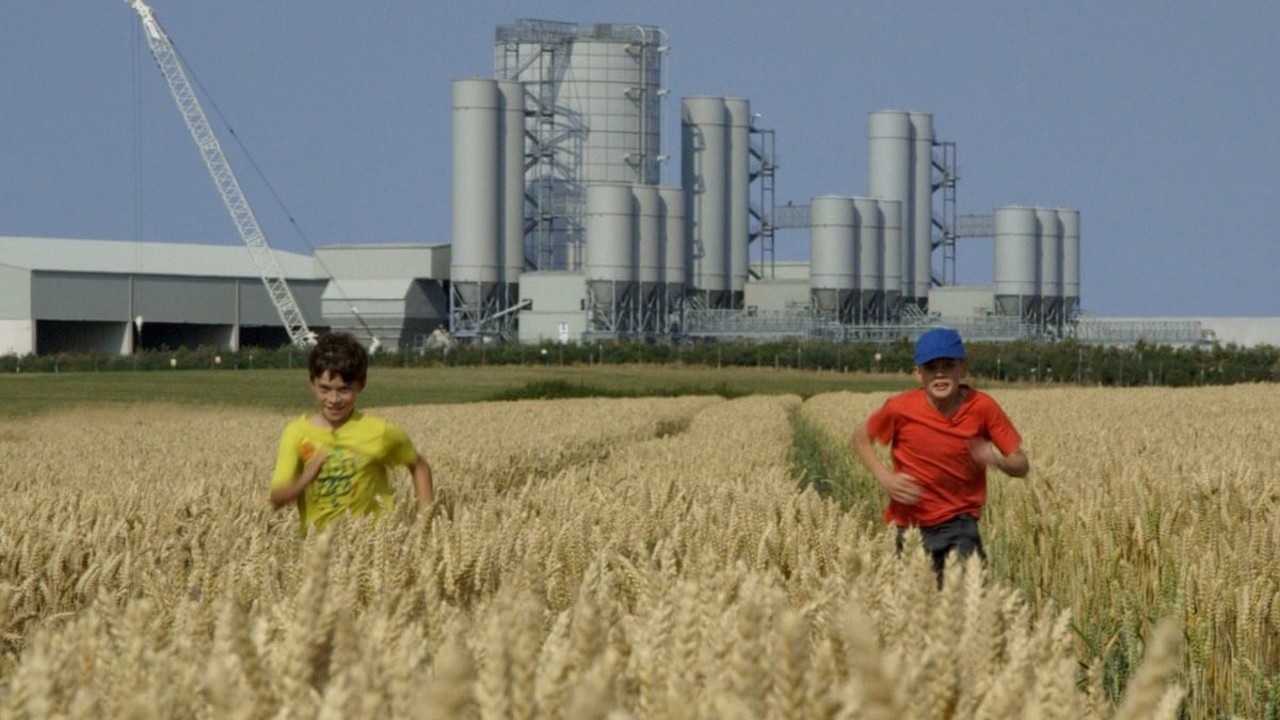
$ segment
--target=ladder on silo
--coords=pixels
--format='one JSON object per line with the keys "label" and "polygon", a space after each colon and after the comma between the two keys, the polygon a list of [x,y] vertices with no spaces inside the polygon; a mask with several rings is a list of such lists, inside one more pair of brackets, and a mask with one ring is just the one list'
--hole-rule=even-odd
{"label": "ladder on silo", "polygon": [[758,203],[748,209],[750,218],[755,221],[756,227],[750,231],[748,243],[759,243],[759,265],[749,272],[754,279],[773,278],[775,274],[775,174],[777,163],[775,148],[775,130],[757,127],[753,116],[749,126],[749,137],[758,139],[749,143],[750,158],[755,163],[749,174],[749,182],[759,181]]}
{"label": "ladder on silo", "polygon": [[931,215],[933,228],[938,232],[937,239],[932,242],[933,250],[942,249],[942,277],[933,279],[934,285],[955,285],[956,278],[957,199],[956,195],[958,176],[956,161],[956,143],[949,141],[938,141],[933,144],[937,151],[932,154],[931,163],[935,175],[932,181],[932,190],[935,195],[941,190],[942,201],[941,216]]}

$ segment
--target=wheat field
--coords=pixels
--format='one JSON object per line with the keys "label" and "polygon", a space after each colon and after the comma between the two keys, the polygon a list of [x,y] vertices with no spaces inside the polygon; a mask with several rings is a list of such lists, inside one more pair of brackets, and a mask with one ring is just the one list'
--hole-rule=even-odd
{"label": "wheat field", "polygon": [[0,421],[0,446],[9,465],[0,486],[0,717],[255,718],[429,717],[490,718],[1088,718],[1263,717],[1276,710],[1279,524],[1268,476],[1280,463],[1279,389],[1255,386],[1222,390],[1006,390],[997,394],[1023,432],[1035,466],[1030,480],[995,479],[983,530],[992,562],[955,569],[939,592],[923,552],[896,556],[892,531],[868,519],[884,500],[871,487],[856,489],[853,509],[798,484],[791,452],[797,419],[813,424],[848,461],[848,433],[885,395],[531,401],[386,408],[378,413],[403,425],[434,466],[438,502],[417,512],[402,471],[396,511],[375,524],[359,518],[299,539],[293,510],[270,513],[265,492],[277,436],[288,416],[275,411],[142,405]]}

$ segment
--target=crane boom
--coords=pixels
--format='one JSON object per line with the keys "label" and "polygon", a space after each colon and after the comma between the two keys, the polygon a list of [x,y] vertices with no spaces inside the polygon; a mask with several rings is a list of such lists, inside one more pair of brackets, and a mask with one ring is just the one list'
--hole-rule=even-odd
{"label": "crane boom", "polygon": [[225,156],[180,62],[176,51],[148,5],[142,0],[124,0],[139,16],[150,49],[167,83],[173,97],[243,242],[247,247],[270,297],[294,345],[304,349],[314,343],[315,335],[308,327],[295,299],[285,280],[281,266],[269,245],[247,200]]}

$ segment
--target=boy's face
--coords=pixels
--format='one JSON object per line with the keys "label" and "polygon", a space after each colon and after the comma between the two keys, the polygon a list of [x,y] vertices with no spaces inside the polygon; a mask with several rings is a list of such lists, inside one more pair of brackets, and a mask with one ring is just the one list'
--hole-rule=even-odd
{"label": "boy's face", "polygon": [[967,366],[964,360],[949,358],[940,358],[931,361],[922,366],[915,366],[913,373],[935,405],[949,403],[959,396],[961,382],[967,374]]}
{"label": "boy's face", "polygon": [[361,382],[348,383],[340,376],[326,371],[321,375],[311,379],[311,387],[316,400],[317,409],[321,416],[335,428],[346,422],[355,410],[357,397],[363,388]]}

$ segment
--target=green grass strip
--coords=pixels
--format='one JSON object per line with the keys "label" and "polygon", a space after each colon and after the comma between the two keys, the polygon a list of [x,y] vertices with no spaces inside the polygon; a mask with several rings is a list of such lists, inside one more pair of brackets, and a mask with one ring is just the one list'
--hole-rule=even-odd
{"label": "green grass strip", "polygon": [[577,383],[559,379],[530,381],[520,386],[505,388],[490,395],[485,399],[492,401],[545,400],[575,398],[627,398],[650,397],[677,397],[695,395],[715,395],[728,399],[745,396],[747,392],[730,388],[725,382],[706,386],[653,386],[638,388],[609,388],[583,383]]}
{"label": "green grass strip", "polygon": [[864,470],[854,457],[850,443],[841,443],[826,432],[820,426],[797,411],[790,417],[793,434],[791,454],[792,477],[804,488],[812,488],[821,495],[839,503],[842,509],[857,513],[867,522],[882,523],[883,490]]}

